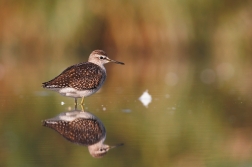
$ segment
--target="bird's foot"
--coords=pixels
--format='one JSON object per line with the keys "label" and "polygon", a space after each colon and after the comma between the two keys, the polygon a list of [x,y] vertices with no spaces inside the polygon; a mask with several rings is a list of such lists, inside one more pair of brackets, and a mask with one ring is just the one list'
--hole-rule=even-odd
{"label": "bird's foot", "polygon": [[84,98],[83,96],[80,104],[80,105],[83,112],[84,112]]}
{"label": "bird's foot", "polygon": [[80,105],[81,107],[82,112],[86,112],[84,110],[84,106],[82,105]]}

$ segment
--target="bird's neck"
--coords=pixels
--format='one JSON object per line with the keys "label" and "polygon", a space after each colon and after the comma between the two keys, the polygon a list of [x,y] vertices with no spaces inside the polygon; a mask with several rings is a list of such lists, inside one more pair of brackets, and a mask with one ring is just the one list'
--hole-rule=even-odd
{"label": "bird's neck", "polygon": [[100,62],[89,60],[89,62],[90,62],[97,65],[102,68],[102,69],[106,71],[106,70],[103,64]]}
{"label": "bird's neck", "polygon": [[88,149],[90,153],[91,154],[96,152],[102,147],[103,143],[102,142],[98,142],[98,143],[91,145],[88,146]]}
{"label": "bird's neck", "polygon": [[88,148],[90,152],[97,150],[103,146],[105,144],[103,144],[105,140],[106,136],[106,134],[100,141],[92,145],[89,145]]}

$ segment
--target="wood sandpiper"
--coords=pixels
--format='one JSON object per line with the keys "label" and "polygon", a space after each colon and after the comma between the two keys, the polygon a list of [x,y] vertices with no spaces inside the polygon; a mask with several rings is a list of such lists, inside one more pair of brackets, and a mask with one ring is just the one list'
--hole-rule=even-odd
{"label": "wood sandpiper", "polygon": [[111,62],[124,65],[124,63],[122,62],[116,61],[109,58],[108,58],[106,53],[102,50],[94,50],[90,55],[88,61],[88,62],[81,63],[74,65],[71,66],[64,70],[63,72],[53,79],[47,82],[42,83],[43,88],[45,88],[56,91],[62,95],[75,98],[75,105],[77,105],[77,98],[82,98],[81,103],[82,106],[84,103],[84,97],[90,96],[91,95],[98,91],[104,83],[104,82],[106,78],[106,70],[104,66],[104,64]]}
{"label": "wood sandpiper", "polygon": [[65,138],[71,142],[87,146],[90,153],[93,157],[98,158],[102,157],[103,156],[112,148],[123,145],[123,143],[114,146],[110,146],[105,144],[103,144],[105,140],[106,136],[106,131],[104,126],[100,120],[89,112],[85,112],[76,110],[68,112],[66,112],[62,113],[55,117],[42,121],[43,126],[48,127],[55,130]]}

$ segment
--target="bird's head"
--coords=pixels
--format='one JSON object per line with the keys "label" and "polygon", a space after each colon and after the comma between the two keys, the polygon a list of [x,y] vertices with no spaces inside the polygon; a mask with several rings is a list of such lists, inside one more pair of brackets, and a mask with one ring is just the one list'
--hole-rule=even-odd
{"label": "bird's head", "polygon": [[100,50],[95,50],[90,54],[89,59],[88,61],[96,64],[101,65],[111,62],[118,64],[120,64],[124,65],[124,63],[122,62],[116,61],[109,58],[108,58],[106,53],[104,52],[106,51]]}
{"label": "bird's head", "polygon": [[116,147],[124,145],[122,144],[124,143],[119,143],[121,144],[118,144],[114,146],[104,145],[106,144],[98,145],[98,146],[96,145],[88,146],[89,151],[92,156],[92,157],[96,158],[100,158],[104,156],[109,150]]}

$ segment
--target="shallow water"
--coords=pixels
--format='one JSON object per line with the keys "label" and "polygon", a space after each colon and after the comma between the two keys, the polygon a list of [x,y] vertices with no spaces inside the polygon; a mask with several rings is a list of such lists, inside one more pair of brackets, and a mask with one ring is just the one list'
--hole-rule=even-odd
{"label": "shallow water", "polygon": [[[36,90],[27,88],[8,94],[3,88],[0,97],[0,135],[0,150],[1,166],[103,166],[186,166],[251,166],[252,139],[250,116],[252,101],[245,96],[238,95],[233,88],[226,93],[222,93],[221,89],[217,89],[200,82],[189,90],[178,85],[173,87],[162,84],[156,85],[157,81],[146,83],[144,87],[137,89],[129,84],[121,85],[115,81],[112,74],[100,92],[86,98],[84,109],[98,117],[103,123],[107,131],[107,137],[104,143],[112,145],[122,143],[126,145],[110,150],[102,159],[96,159],[90,156],[87,147],[74,144],[68,141],[54,131],[42,126],[41,121],[55,116],[62,112],[71,111],[74,107],[74,99],[61,96],[57,93],[40,88],[39,80]],[[147,89],[152,101],[146,106],[138,99]]]}

